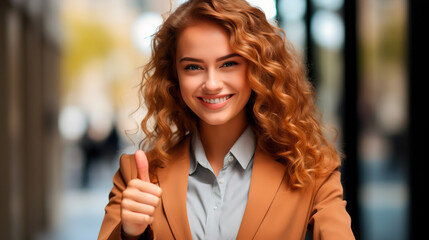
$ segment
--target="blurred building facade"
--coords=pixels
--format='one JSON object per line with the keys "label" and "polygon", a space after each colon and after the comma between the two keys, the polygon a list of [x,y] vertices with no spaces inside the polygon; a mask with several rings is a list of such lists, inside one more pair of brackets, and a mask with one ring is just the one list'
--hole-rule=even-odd
{"label": "blurred building facade", "polygon": [[[94,239],[98,233],[114,171],[118,168],[119,154],[136,151],[141,137],[137,127],[145,109],[138,109],[137,85],[140,80],[141,68],[151,53],[148,42],[152,33],[162,21],[162,16],[183,1],[115,0],[7,0],[0,3],[0,178],[2,193],[0,200],[0,239]],[[422,189],[425,175],[421,161],[425,145],[419,140],[426,136],[428,119],[421,116],[419,106],[425,102],[422,81],[424,67],[418,57],[423,57],[422,32],[418,25],[422,19],[422,1],[406,0],[286,0],[259,1],[253,0],[249,2],[263,9],[270,21],[282,28],[306,63],[309,78],[318,93],[317,104],[321,110],[324,122],[338,130],[337,147],[345,156],[342,172],[347,208],[352,218],[352,227],[357,239],[416,239],[424,228],[418,219],[424,218]]]}
{"label": "blurred building facade", "polygon": [[0,2],[0,77],[1,81],[0,90],[0,124],[1,128],[0,139],[1,158],[0,165],[0,173],[2,193],[0,200],[0,239],[32,239],[53,223],[51,206],[55,204],[54,193],[59,186],[58,155],[60,147],[57,126],[60,74],[60,49],[56,31],[59,27],[57,7],[58,1],[25,1],[12,0]]}

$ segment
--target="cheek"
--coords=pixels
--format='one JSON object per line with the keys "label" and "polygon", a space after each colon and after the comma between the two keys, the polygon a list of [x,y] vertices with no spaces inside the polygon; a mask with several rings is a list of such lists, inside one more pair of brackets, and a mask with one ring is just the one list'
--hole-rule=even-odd
{"label": "cheek", "polygon": [[247,76],[246,71],[242,71],[244,72],[240,72],[239,76],[237,76],[237,79],[239,79],[239,81],[237,81],[237,86],[236,84],[237,89],[239,89],[242,94],[246,96],[249,95],[250,97],[251,89],[250,84]]}
{"label": "cheek", "polygon": [[250,84],[249,82],[247,70],[248,70],[248,66],[247,62],[242,65],[243,66],[237,74],[237,78],[240,79],[239,83],[241,87],[241,88],[246,89],[250,89]]}
{"label": "cheek", "polygon": [[181,93],[182,98],[186,101],[186,97],[188,90],[187,86],[182,82],[184,81],[179,80],[180,91]]}
{"label": "cheek", "polygon": [[196,86],[193,86],[192,81],[188,81],[190,80],[179,76],[179,83],[181,95],[186,104],[189,106],[189,102],[192,98],[192,96],[195,90]]}

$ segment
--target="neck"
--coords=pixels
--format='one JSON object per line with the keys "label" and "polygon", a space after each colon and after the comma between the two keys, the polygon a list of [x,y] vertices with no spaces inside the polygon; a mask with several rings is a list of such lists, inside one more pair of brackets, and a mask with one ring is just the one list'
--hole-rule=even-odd
{"label": "neck", "polygon": [[246,128],[248,124],[247,117],[244,109],[234,118],[228,122],[224,124],[220,125],[210,125],[200,120],[199,127],[199,132],[201,141],[203,145],[206,156],[216,174],[217,175],[220,170],[223,166],[223,160],[225,156],[231,148],[238,138],[239,138]]}

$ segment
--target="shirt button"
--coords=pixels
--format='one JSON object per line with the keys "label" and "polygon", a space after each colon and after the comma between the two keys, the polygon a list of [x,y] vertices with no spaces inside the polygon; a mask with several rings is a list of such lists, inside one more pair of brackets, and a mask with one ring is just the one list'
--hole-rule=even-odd
{"label": "shirt button", "polygon": [[220,178],[222,179],[219,179],[219,183],[222,184],[224,183],[224,178]]}
{"label": "shirt button", "polygon": [[227,159],[230,163],[231,162],[234,160],[234,157],[230,155],[227,157]]}
{"label": "shirt button", "polygon": [[217,210],[217,206],[214,206],[213,209],[216,210]]}

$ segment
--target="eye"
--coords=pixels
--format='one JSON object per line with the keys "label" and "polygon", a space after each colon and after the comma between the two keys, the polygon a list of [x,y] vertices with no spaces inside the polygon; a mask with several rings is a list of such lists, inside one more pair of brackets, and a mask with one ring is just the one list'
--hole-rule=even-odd
{"label": "eye", "polygon": [[231,67],[238,64],[239,63],[232,61],[228,61],[230,62],[226,62],[220,67]]}
{"label": "eye", "polygon": [[202,68],[200,66],[191,64],[189,65],[188,65],[183,69],[192,71],[201,70]]}

